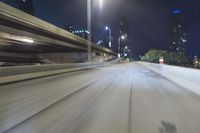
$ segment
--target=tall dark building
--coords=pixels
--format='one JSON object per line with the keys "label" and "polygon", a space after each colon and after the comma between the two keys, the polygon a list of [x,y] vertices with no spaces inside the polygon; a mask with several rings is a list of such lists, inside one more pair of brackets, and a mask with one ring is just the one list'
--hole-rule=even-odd
{"label": "tall dark building", "polygon": [[120,40],[120,53],[122,57],[127,56],[128,56],[129,46],[128,42],[129,34],[129,25],[128,18],[124,17],[123,17],[119,19],[119,37],[125,36],[124,37],[124,39],[120,39],[119,42]]}
{"label": "tall dark building", "polygon": [[172,51],[179,51],[184,52],[186,51],[186,47],[188,42],[187,33],[187,12],[186,12],[179,10],[175,10],[171,13],[170,17],[169,32],[169,50]]}
{"label": "tall dark building", "polygon": [[16,8],[21,10],[32,15],[34,15],[34,11],[33,2],[32,0],[0,0],[1,1]]}
{"label": "tall dark building", "polygon": [[128,18],[124,17],[123,17],[119,19],[119,25],[120,35],[124,35],[127,34],[128,36],[129,32],[129,25]]}

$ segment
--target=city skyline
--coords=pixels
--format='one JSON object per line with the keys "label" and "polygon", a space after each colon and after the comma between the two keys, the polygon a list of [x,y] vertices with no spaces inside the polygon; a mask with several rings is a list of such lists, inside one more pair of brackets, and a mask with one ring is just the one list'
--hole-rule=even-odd
{"label": "city skyline", "polygon": [[[185,0],[177,1],[163,1],[153,0],[150,2],[146,0],[133,0],[135,1],[127,0],[124,2],[111,0],[104,2],[103,10],[100,10],[97,4],[96,5],[94,1],[93,12],[93,41],[95,42],[99,40],[104,36],[105,32],[103,27],[108,24],[112,29],[114,41],[114,44],[117,44],[118,32],[118,19],[123,16],[129,17],[130,29],[130,42],[132,45],[132,49],[134,53],[138,54],[144,54],[147,50],[151,48],[168,49],[169,45],[168,40],[168,29],[167,29],[169,21],[168,19],[170,12],[176,9],[184,9],[188,10],[188,26],[188,36],[190,44],[188,50],[190,55],[194,55],[199,54],[198,36],[200,29],[199,24],[200,20],[198,16],[199,9],[197,5],[200,2],[194,1],[183,1]],[[72,23],[77,26],[80,26],[80,28],[85,27],[86,23],[85,14],[86,16],[86,6],[83,1],[77,0],[73,1],[69,1],[59,0],[56,2],[58,6],[52,6],[56,4],[52,1],[45,5],[45,11],[44,6],[45,0],[40,1],[34,1],[37,10],[36,12],[37,16],[54,24],[61,27],[66,23]],[[60,6],[60,4],[65,5],[65,6]],[[74,12],[72,17],[71,12]],[[64,3],[68,3],[66,6]],[[63,10],[66,13],[62,13]],[[43,5],[42,7],[39,5]]]}
{"label": "city skyline", "polygon": [[[189,55],[199,55],[200,46],[198,44],[198,37],[200,29],[198,22],[200,22],[198,15],[199,8],[197,7],[198,3],[197,1],[190,1],[190,2],[182,0],[178,2],[173,2],[169,1],[161,2],[156,0],[152,0],[151,3],[146,0],[135,0],[133,1],[127,0],[123,3],[119,1],[114,1],[113,0],[104,3],[103,10],[99,9],[96,3],[93,1],[93,15],[92,19],[93,25],[92,24],[93,34],[93,42],[97,42],[99,40],[106,37],[106,34],[103,27],[108,24],[112,28],[114,43],[116,46],[117,42],[119,28],[118,27],[118,19],[124,16],[129,19],[130,27],[130,40],[131,48],[135,54],[139,55],[145,53],[148,49],[153,48],[164,49],[168,49],[169,45],[169,36],[168,31],[169,15],[174,9],[187,10],[188,14],[188,25],[187,29],[188,33],[188,41],[189,43],[187,49]],[[71,1],[57,0],[55,6],[55,2],[51,1],[41,0],[43,1],[33,1],[36,16],[45,20],[60,27],[64,28],[64,25],[67,23],[71,24],[72,23],[79,29],[86,29],[86,5],[79,0]],[[160,9],[156,8],[159,4]],[[134,3],[134,9],[132,7]],[[128,14],[127,11],[131,11]],[[67,3],[67,5],[64,4]]]}

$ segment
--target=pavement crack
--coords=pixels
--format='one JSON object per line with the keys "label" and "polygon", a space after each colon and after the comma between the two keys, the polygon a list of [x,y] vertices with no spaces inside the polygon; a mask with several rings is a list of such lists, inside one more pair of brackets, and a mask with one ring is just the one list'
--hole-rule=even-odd
{"label": "pavement crack", "polygon": [[132,122],[132,101],[133,93],[132,95],[133,91],[133,80],[131,80],[131,86],[130,90],[129,103],[129,108],[128,121],[128,133],[131,133],[132,132],[131,128]]}
{"label": "pavement crack", "polygon": [[27,122],[27,121],[32,119],[37,116],[54,107],[54,106],[58,105],[62,103],[69,98],[78,93],[86,89],[90,86],[94,84],[96,82],[102,79],[96,79],[92,81],[85,85],[81,87],[77,90],[68,95],[67,95],[61,99],[47,107],[33,115],[23,121],[22,121],[16,125],[7,130],[6,130],[2,132],[6,133],[20,126],[21,125],[22,125]]}

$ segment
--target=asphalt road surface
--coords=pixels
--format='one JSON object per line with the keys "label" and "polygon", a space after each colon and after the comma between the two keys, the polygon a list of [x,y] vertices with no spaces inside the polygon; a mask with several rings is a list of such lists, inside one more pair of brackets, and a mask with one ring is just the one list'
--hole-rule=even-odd
{"label": "asphalt road surface", "polygon": [[126,63],[128,64],[123,64],[97,68],[85,71],[76,72],[54,76],[6,85],[0,87],[0,132],[11,133],[200,133],[200,98],[191,92],[156,74],[141,65],[134,63]]}

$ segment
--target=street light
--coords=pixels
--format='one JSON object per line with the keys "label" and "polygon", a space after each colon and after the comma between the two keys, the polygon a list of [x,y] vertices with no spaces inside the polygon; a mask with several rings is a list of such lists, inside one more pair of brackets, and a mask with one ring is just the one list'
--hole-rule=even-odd
{"label": "street light", "polygon": [[121,53],[121,40],[124,40],[125,39],[125,35],[123,35],[119,37],[118,40],[118,56],[120,59]]}
{"label": "street light", "polygon": [[[91,25],[92,21],[91,23],[92,11],[92,7],[91,9],[92,4],[92,0],[87,0],[87,30],[88,30],[90,34],[88,34],[88,50],[87,48],[88,56],[88,62],[91,62],[91,40],[92,32],[91,29],[92,31]],[[100,7],[104,6],[103,5],[103,0],[99,0]]]}
{"label": "street light", "polygon": [[125,35],[122,35],[121,38],[123,41],[125,39]]}
{"label": "street light", "polygon": [[103,0],[99,0],[99,3],[101,10],[103,6]]}
{"label": "street light", "polygon": [[87,48],[88,56],[88,62],[91,62],[91,0],[87,0],[87,29],[90,33],[88,35],[88,50]]}
{"label": "street light", "polygon": [[107,26],[104,28],[109,31],[109,46],[110,50],[112,46],[112,33],[111,28],[110,28]]}

